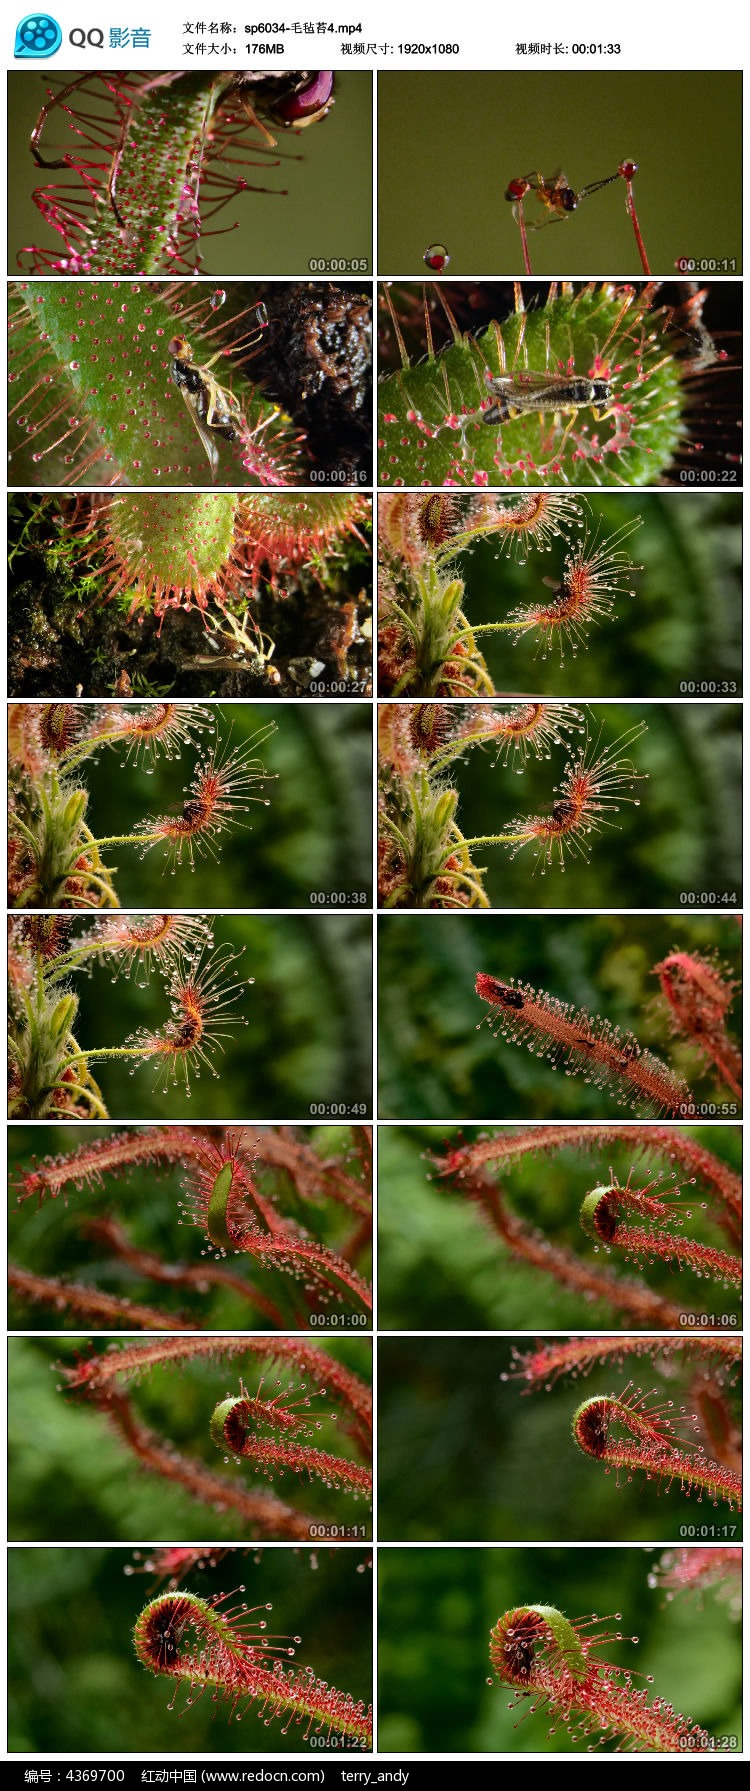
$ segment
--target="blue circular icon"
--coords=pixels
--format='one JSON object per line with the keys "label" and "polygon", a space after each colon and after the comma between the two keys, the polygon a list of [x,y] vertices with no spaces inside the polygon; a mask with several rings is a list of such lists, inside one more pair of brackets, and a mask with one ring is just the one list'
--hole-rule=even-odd
{"label": "blue circular icon", "polygon": [[62,40],[62,31],[56,20],[46,14],[33,14],[23,19],[17,27],[14,54],[15,58],[24,57],[43,59],[54,54],[60,47]]}

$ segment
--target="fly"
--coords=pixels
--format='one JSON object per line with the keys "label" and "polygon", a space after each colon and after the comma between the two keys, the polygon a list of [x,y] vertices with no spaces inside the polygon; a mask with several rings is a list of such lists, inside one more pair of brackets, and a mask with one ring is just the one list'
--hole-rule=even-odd
{"label": "fly", "polygon": [[[181,393],[197,433],[205,449],[211,470],[211,478],[215,480],[219,462],[216,436],[232,443],[241,437],[245,425],[245,419],[240,403],[233,393],[221,386],[211,370],[219,355],[203,365],[196,363],[191,343],[184,336],[175,336],[169,341],[168,350],[171,357],[170,377]],[[267,315],[263,304],[255,307],[259,335],[267,326]]]}

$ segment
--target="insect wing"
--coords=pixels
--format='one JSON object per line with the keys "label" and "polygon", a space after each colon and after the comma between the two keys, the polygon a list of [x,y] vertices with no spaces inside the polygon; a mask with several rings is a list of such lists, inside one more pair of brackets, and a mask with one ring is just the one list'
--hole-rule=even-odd
{"label": "insect wing", "polygon": [[194,426],[204,446],[210,464],[212,480],[216,477],[219,461],[218,451],[215,440],[198,412],[199,393],[188,392],[184,385],[180,385],[181,394],[191,417]]}

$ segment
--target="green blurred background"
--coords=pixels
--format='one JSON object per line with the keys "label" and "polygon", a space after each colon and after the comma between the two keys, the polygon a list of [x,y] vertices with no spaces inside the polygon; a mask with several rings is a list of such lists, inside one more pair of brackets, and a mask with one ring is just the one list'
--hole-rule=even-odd
{"label": "green blurred background", "polygon": [[[205,237],[203,274],[218,276],[308,276],[311,258],[365,258],[369,265],[372,253],[372,76],[365,71],[336,74],[335,105],[327,118],[296,135],[278,131],[278,149],[267,154],[262,148],[255,158],[258,166],[237,167],[250,184],[272,189],[270,193],[247,191],[236,196],[212,226],[224,234]],[[45,99],[49,79],[42,71],[12,71],[8,83],[8,127],[13,176],[8,195],[8,267],[14,270],[18,253],[30,244],[64,254],[61,237],[46,225],[32,198],[34,191],[49,184],[74,186],[71,174],[36,168],[27,144]],[[64,135],[52,116],[47,128],[47,142],[62,142]],[[81,71],[55,71],[55,80],[65,84],[79,77]],[[77,102],[92,107],[94,98]],[[281,166],[272,166],[280,155]]]}
{"label": "green blurred background", "polygon": [[[689,1047],[671,1040],[669,1030],[648,999],[658,990],[651,968],[674,949],[704,952],[716,948],[737,977],[741,964],[741,934],[735,918],[672,916],[612,915],[587,918],[510,915],[499,918],[484,914],[411,916],[406,914],[380,917],[378,958],[380,1115],[384,1118],[457,1119],[619,1118],[623,1112],[615,1093],[595,1089],[579,1075],[569,1076],[518,1045],[495,1038],[482,1017],[490,1011],[475,993],[475,977],[481,971],[506,981],[513,977],[636,1033],[642,1046],[651,1046],[688,1080],[696,1100],[716,1100],[716,1079],[696,1066]],[[742,1036],[737,1000],[729,1020],[732,1036]],[[733,1102],[734,1097],[722,1087],[718,1098]]]}
{"label": "green blurred background", "polygon": [[[217,1078],[204,1069],[189,1098],[182,1083],[165,1093],[163,1068],[147,1061],[132,1074],[127,1058],[93,1065],[112,1118],[161,1119],[309,1119],[311,1103],[364,1104],[365,1111],[351,1117],[365,1118],[371,1101],[371,931],[369,918],[356,914],[291,916],[227,915],[211,921],[216,949],[227,942],[245,953],[227,979],[255,977],[254,985],[226,1011],[241,1014],[248,1024],[227,1027],[223,1053],[216,1056]],[[94,966],[91,980],[84,974],[71,979],[81,1002],[75,1036],[83,1048],[121,1046],[141,1025],[152,1031],[163,1027],[170,1014],[163,979],[154,974],[145,990],[131,977],[114,978],[107,962]]]}
{"label": "green blurred background", "polygon": [[603,828],[580,841],[580,852],[565,848],[563,874],[554,842],[552,866],[536,862],[540,842],[528,841],[514,856],[511,846],[478,846],[473,853],[474,862],[485,869],[484,886],[491,908],[607,909],[614,908],[678,909],[683,894],[728,896],[741,905],[742,715],[741,704],[696,704],[642,705],[596,705],[585,711],[587,730],[565,734],[565,745],[554,745],[539,759],[531,752],[521,778],[516,754],[505,768],[496,742],[466,751],[463,759],[450,765],[443,780],[459,791],[457,823],[465,840],[516,830],[514,823],[535,816],[550,816],[566,764],[585,749],[588,764],[614,749],[616,742],[644,720],[649,731],[612,755],[616,760],[629,761],[644,782],[633,781],[630,801],[627,780],[602,813]]}
{"label": "green blurred background", "polygon": [[[648,1584],[648,1576],[660,1557],[657,1549],[393,1549],[379,1550],[378,1747],[395,1753],[440,1752],[578,1753],[586,1759],[586,1746],[575,1742],[561,1725],[550,1738],[550,1720],[543,1710],[523,1718],[523,1709],[507,1710],[514,1694],[494,1681],[489,1685],[489,1634],[503,1612],[528,1603],[552,1603],[573,1619],[595,1612],[603,1618],[622,1611],[622,1623],[605,1622],[604,1631],[622,1630],[623,1640],[604,1649],[601,1657],[654,1678],[653,1688],[636,1678],[634,1695],[660,1696],[717,1735],[736,1735],[741,1748],[741,1642],[737,1623],[730,1620],[726,1606],[711,1591],[703,1599],[681,1592],[672,1602]],[[637,1649],[624,1638],[638,1635]]]}
{"label": "green blurred background", "polygon": [[[441,241],[451,253],[450,275],[522,275],[523,267],[519,231],[504,195],[509,180],[536,170],[548,179],[562,168],[575,190],[614,173],[622,159],[631,158],[640,165],[634,184],[636,206],[651,270],[655,275],[672,276],[678,257],[735,258],[741,272],[741,73],[737,71],[607,71],[378,73],[378,270],[383,277],[421,273],[427,245]],[[620,182],[587,198],[571,218],[528,234],[534,274],[623,277],[643,272],[625,205],[625,184]],[[525,203],[527,222],[545,215],[531,194]]]}
{"label": "green blurred background", "polygon": [[[569,1374],[552,1387],[531,1392],[519,1378],[503,1379],[514,1371],[513,1338],[463,1338],[390,1338],[378,1342],[378,1534],[385,1541],[592,1541],[679,1540],[681,1525],[701,1523],[708,1509],[711,1525],[729,1525],[726,1540],[742,1540],[742,1517],[727,1503],[680,1492],[678,1478],[669,1486],[640,1472],[611,1471],[583,1454],[570,1435],[573,1415],[584,1399],[621,1395],[630,1380],[648,1396],[646,1405],[672,1400],[676,1446],[690,1456],[696,1407],[689,1362],[659,1359],[657,1348],[650,1357],[625,1359],[624,1364],[604,1363],[579,1380]],[[741,1399],[725,1390],[725,1399],[736,1423]],[[715,1457],[708,1438],[701,1433],[707,1457]],[[414,1460],[421,1464],[418,1475],[410,1471]]]}
{"label": "green blurred background", "polygon": [[139,832],[146,818],[181,814],[198,761],[216,749],[219,758],[243,749],[272,721],[278,730],[251,754],[267,773],[246,796],[239,794],[218,845],[218,862],[208,853],[196,855],[194,872],[184,852],[182,867],[171,876],[173,857],[159,841],[141,856],[141,848],[124,846],[105,849],[105,863],[117,866],[114,884],[122,907],[157,908],[164,904],[215,909],[309,907],[311,893],[350,897],[371,890],[371,716],[359,705],[289,703],[257,705],[236,704],[212,711],[217,733],[197,736],[194,746],[183,745],[169,760],[161,754],[154,770],[142,759],[140,768],[126,758],[127,743],[101,751],[93,764],[87,760],[80,773],[81,785],[91,790],[86,822],[97,837]]}
{"label": "green blurred background", "polygon": [[[207,1694],[185,1711],[186,1692],[179,1693],[175,1710],[169,1711],[174,1686],[146,1672],[134,1656],[131,1635],[136,1618],[155,1590],[153,1573],[134,1573],[131,1549],[13,1549],[8,1550],[9,1607],[9,1750],[13,1753],[107,1754],[120,1752],[209,1754],[292,1753],[305,1746],[295,1725],[285,1734],[280,1720],[268,1728],[252,1709],[239,1722]],[[279,1635],[302,1637],[295,1659],[342,1690],[369,1703],[372,1684],[372,1586],[363,1551],[234,1550],[211,1571],[194,1571],[185,1582],[188,1590],[201,1596],[245,1586],[249,1605],[274,1602],[268,1623]],[[230,1597],[230,1609],[241,1601]]]}
{"label": "green blurred background", "polygon": [[[164,1264],[184,1263],[196,1271],[205,1264],[206,1242],[203,1229],[180,1218],[186,1202],[184,1166],[144,1166],[104,1178],[98,1186],[75,1191],[69,1198],[18,1201],[15,1172],[51,1155],[64,1155],[114,1133],[114,1128],[59,1125],[10,1126],[7,1133],[11,1183],[9,1194],[9,1250],[15,1264],[45,1276],[61,1276],[190,1319],[197,1328],[212,1330],[274,1330],[273,1319],[252,1300],[225,1286],[207,1283],[199,1288],[154,1281],[135,1265],[126,1264],[105,1242],[91,1235],[88,1227],[98,1219],[115,1217],[136,1248],[159,1257]],[[296,1276],[266,1267],[253,1257],[237,1253],[220,1265],[273,1302],[289,1330],[308,1327],[311,1311],[325,1331],[327,1314],[337,1329],[362,1321],[366,1309],[355,1296],[326,1304]],[[319,1243],[339,1252],[350,1244],[355,1221],[350,1209],[334,1199],[302,1198],[286,1170],[256,1161],[253,1178],[262,1196],[276,1203],[282,1215]],[[326,1126],[298,1128],[303,1142],[325,1161],[335,1161],[363,1186],[352,1128]],[[58,1330],[63,1323],[76,1324],[75,1315],[10,1295],[12,1329]],[[365,1243],[352,1259],[361,1275],[369,1277],[371,1252]],[[91,1328],[114,1329],[111,1317]],[[120,1329],[137,1328],[123,1313]],[[259,1129],[253,1127],[248,1143],[249,1152]]]}
{"label": "green blurred background", "polygon": [[[624,1317],[605,1300],[592,1302],[510,1252],[479,1211],[455,1184],[438,1178],[431,1168],[432,1157],[480,1136],[476,1128],[380,1126],[378,1150],[378,1321],[380,1328],[418,1331],[545,1330],[600,1326],[637,1328],[629,1315]],[[578,1214],[585,1194],[613,1171],[623,1186],[635,1166],[638,1186],[669,1169],[665,1152],[624,1142],[584,1151],[572,1148],[542,1154],[531,1152],[516,1165],[495,1174],[510,1209],[552,1243],[571,1250],[588,1268],[608,1268],[615,1276],[637,1277],[666,1299],[689,1310],[727,1314],[741,1324],[741,1303],[736,1291],[657,1262],[635,1272],[616,1252],[603,1256],[581,1230]],[[731,1247],[712,1217],[713,1205],[700,1184],[694,1189],[678,1174],[677,1183],[684,1206],[684,1234],[714,1246]],[[737,1125],[678,1128],[740,1174],[742,1166],[742,1133]]]}
{"label": "green blurred background", "polygon": [[[238,1512],[218,1509],[142,1466],[102,1412],[60,1385],[54,1377],[62,1362],[70,1366],[88,1354],[85,1337],[55,1339],[11,1338],[8,1385],[10,1478],[9,1533],[14,1541],[134,1541],[148,1537],[181,1542],[244,1540],[254,1532]],[[146,1370],[134,1389],[132,1381],[123,1384],[141,1422],[191,1460],[245,1490],[266,1490],[267,1478],[251,1462],[228,1460],[209,1435],[209,1420],[216,1404],[239,1389],[241,1379],[252,1397],[265,1376],[263,1398],[275,1397],[278,1386],[300,1388],[302,1376],[258,1355],[249,1355],[230,1361],[195,1360]],[[370,1525],[369,1504],[348,1491],[334,1491],[302,1474],[276,1474],[271,1491],[315,1522]],[[311,1442],[358,1463],[363,1459],[345,1431],[343,1417],[333,1390],[325,1400],[310,1384],[311,1413],[324,1426]],[[368,1381],[372,1378],[370,1339],[338,1339],[319,1346]]]}
{"label": "green blurred background", "polygon": [[[642,526],[622,542],[622,550],[640,568],[629,581],[636,595],[616,597],[610,614],[591,628],[586,645],[573,652],[567,642],[562,663],[558,646],[543,656],[543,637],[535,629],[514,643],[511,632],[478,636],[477,645],[484,656],[498,692],[588,697],[675,697],[700,693],[680,691],[684,682],[728,684],[729,690],[704,691],[703,695],[741,693],[741,499],[734,493],[637,494],[600,492],[589,498],[589,526],[599,532],[600,544],[620,528],[642,516]],[[465,612],[470,626],[506,620],[514,609],[551,601],[564,569],[565,547],[559,540],[546,555],[532,552],[524,565],[501,553],[490,538],[458,556],[457,568],[466,585]]]}

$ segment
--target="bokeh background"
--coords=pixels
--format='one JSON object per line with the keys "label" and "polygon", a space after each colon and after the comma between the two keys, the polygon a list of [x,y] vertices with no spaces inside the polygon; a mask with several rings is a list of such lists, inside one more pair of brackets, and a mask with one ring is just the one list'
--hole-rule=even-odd
{"label": "bokeh background", "polygon": [[[340,1118],[366,1118],[371,1102],[371,931],[369,918],[352,913],[272,916],[222,915],[211,921],[215,948],[228,943],[245,951],[227,980],[255,977],[254,985],[227,1009],[228,1016],[239,1012],[248,1024],[227,1026],[223,1052],[215,1056],[216,1078],[205,1068],[188,1097],[183,1082],[164,1091],[163,1064],[146,1062],[131,1074],[131,1061],[117,1059],[92,1066],[114,1119],[310,1119],[312,1104],[362,1106],[363,1111],[327,1115]],[[170,1016],[164,980],[154,973],[145,989],[131,977],[116,977],[105,961],[72,980],[81,1002],[75,1035],[83,1048],[120,1047],[141,1025],[150,1032],[162,1028]]]}
{"label": "bokeh background", "polygon": [[[521,915],[392,915],[380,918],[378,959],[380,1115],[384,1118],[474,1120],[623,1117],[616,1092],[596,1090],[579,1075],[568,1076],[525,1048],[493,1036],[482,1016],[491,1010],[475,995],[475,975],[481,971],[507,981],[512,977],[630,1030],[686,1078],[697,1101],[734,1101],[734,1097],[698,1064],[690,1047],[671,1039],[669,1028],[653,998],[658,990],[652,967],[674,949],[703,952],[715,949],[737,978],[741,964],[741,933],[736,918],[671,916],[611,915],[586,918]],[[733,1038],[742,1036],[738,997],[728,1021]],[[732,1109],[715,1117],[734,1118]]]}
{"label": "bokeh background", "polygon": [[[741,76],[739,71],[621,71],[608,68],[602,72],[380,72],[378,79],[378,269],[383,277],[421,273],[427,245],[439,240],[450,250],[450,275],[523,274],[519,231],[504,193],[510,179],[538,169],[546,179],[563,169],[575,190],[614,173],[623,158],[636,160],[635,200],[651,271],[669,277],[679,257],[736,258],[736,272],[741,272]],[[528,234],[534,273],[622,277],[642,272],[625,202],[625,184],[619,182],[587,198],[569,219]],[[531,195],[524,208],[529,222],[546,214]]]}
{"label": "bokeh background", "polygon": [[[578,852],[564,840],[564,875],[554,845],[552,866],[536,862],[540,842],[529,841],[515,852],[511,846],[478,846],[472,854],[475,864],[486,868],[483,883],[491,908],[609,909],[614,908],[676,909],[685,897],[717,896],[741,905],[742,721],[740,704],[696,704],[645,705],[596,704],[578,712],[584,719],[539,758],[531,751],[521,777],[517,775],[521,761],[515,752],[506,767],[497,741],[469,749],[448,767],[444,781],[460,793],[456,820],[464,839],[515,831],[514,823],[535,816],[550,816],[566,765],[584,751],[589,765],[606,754],[633,765],[637,778],[611,795],[612,807],[601,811],[602,829],[584,837]],[[648,731],[630,743],[623,738],[643,721]]]}
{"label": "bokeh background", "polygon": [[[335,105],[327,118],[298,134],[278,132],[278,149],[256,154],[257,167],[243,170],[249,185],[270,188],[271,192],[240,192],[221,214],[215,225],[224,234],[207,237],[202,247],[205,275],[263,275],[307,277],[312,258],[365,258],[369,264],[372,252],[372,76],[365,71],[336,74]],[[18,253],[31,243],[61,253],[61,238],[46,225],[33,200],[33,191],[52,182],[70,185],[72,176],[36,168],[27,145],[45,98],[49,79],[43,72],[14,70],[8,81],[8,127],[13,156],[13,177],[8,196],[8,262],[13,271]],[[64,84],[80,78],[81,71],[55,71],[55,79]],[[48,127],[48,141],[62,140],[53,116]]]}
{"label": "bokeh background", "polygon": [[[534,629],[514,643],[512,632],[480,635],[477,642],[499,692],[598,698],[700,696],[689,684],[718,684],[704,696],[741,693],[741,499],[730,492],[632,493],[599,491],[589,497],[590,525],[602,542],[640,517],[643,523],[620,546],[640,570],[632,576],[633,597],[617,596],[610,614],[591,628],[586,645],[574,652],[567,642],[562,663],[559,647],[543,655],[543,638]],[[504,621],[516,608],[551,600],[564,568],[565,545],[558,541],[545,556],[532,552],[525,565],[500,552],[490,538],[458,556],[457,569],[466,586],[464,609],[470,626]]]}
{"label": "bokeh background", "polygon": [[[198,764],[215,751],[220,762],[259,743],[249,756],[267,773],[234,799],[215,853],[195,851],[193,871],[186,852],[173,876],[174,853],[161,841],[145,851],[136,845],[104,848],[104,862],[117,868],[113,881],[122,907],[158,908],[167,901],[177,907],[221,909],[310,907],[311,895],[337,899],[368,897],[371,886],[371,716],[361,705],[291,703],[258,705],[237,704],[208,711],[216,732],[197,734],[168,758],[160,754],[154,767],[142,754],[138,764],[127,757],[127,741],[101,750],[95,760],[85,761],[77,777],[90,794],[86,823],[97,838],[140,832],[147,818],[181,815]],[[268,739],[260,738],[270,723],[277,729]]]}
{"label": "bokeh background", "polygon": [[[675,1443],[689,1457],[698,1440],[711,1460],[716,1456],[704,1431],[694,1436],[696,1405],[689,1356],[660,1358],[657,1339],[650,1355],[605,1362],[581,1377],[567,1374],[550,1387],[527,1388],[517,1371],[514,1349],[531,1350],[529,1338],[381,1338],[378,1344],[378,1534],[384,1541],[591,1541],[680,1540],[680,1526],[700,1524],[709,1510],[711,1525],[730,1526],[732,1541],[742,1540],[742,1518],[729,1503],[681,1491],[678,1477],[670,1486],[639,1471],[613,1471],[583,1454],[571,1436],[572,1416],[587,1398],[622,1397],[629,1381],[644,1392],[647,1408],[672,1400]],[[724,1387],[723,1396],[734,1423],[739,1422],[740,1394]],[[418,1475],[409,1470],[415,1459],[421,1464]],[[615,1424],[616,1436],[630,1434]]]}
{"label": "bokeh background", "polygon": [[[9,1250],[15,1264],[31,1272],[84,1284],[152,1307],[206,1330],[278,1329],[267,1310],[254,1302],[253,1291],[271,1301],[288,1329],[307,1329],[314,1314],[316,1328],[360,1326],[369,1315],[356,1295],[324,1304],[316,1291],[302,1284],[300,1277],[266,1267],[252,1255],[235,1254],[219,1264],[249,1288],[246,1297],[228,1286],[206,1282],[199,1287],[156,1281],[137,1264],[125,1263],[93,1229],[98,1221],[114,1218],[136,1249],[160,1259],[164,1265],[185,1264],[196,1273],[205,1266],[206,1243],[203,1229],[184,1220],[185,1172],[182,1165],[142,1165],[124,1173],[105,1175],[97,1185],[79,1189],[69,1198],[18,1201],[16,1174],[50,1155],[66,1156],[100,1138],[116,1135],[116,1128],[49,1124],[9,1126],[7,1133],[11,1183],[9,1191]],[[350,1246],[356,1218],[342,1202],[317,1196],[303,1199],[287,1171],[256,1160],[253,1181],[264,1198],[278,1204],[278,1212],[320,1244],[339,1253]],[[295,1129],[302,1142],[327,1162],[333,1161],[366,1190],[355,1137],[362,1129],[327,1125]],[[11,1328],[57,1329],[76,1322],[74,1313],[18,1299],[10,1292]],[[369,1279],[372,1252],[359,1226],[360,1245],[352,1259],[360,1275]],[[137,1329],[137,1320],[127,1321],[127,1308],[120,1319],[120,1329]],[[251,1128],[246,1147],[252,1154],[252,1142],[264,1129]],[[91,1328],[115,1329],[109,1317]],[[210,1258],[222,1258],[215,1248]]]}
{"label": "bokeh background", "polygon": [[[305,1746],[295,1725],[284,1735],[282,1720],[266,1728],[256,1712],[248,1711],[241,1722],[230,1720],[228,1709],[205,1695],[184,1712],[185,1692],[170,1712],[174,1686],[146,1672],[135,1657],[131,1636],[137,1616],[156,1591],[154,1574],[144,1570],[144,1550],[137,1569],[132,1549],[74,1548],[11,1548],[8,1553],[9,1663],[9,1750],[13,1753],[114,1753],[257,1754],[298,1752]],[[358,1550],[234,1549],[210,1571],[194,1571],[185,1582],[188,1590],[204,1597],[215,1591],[233,1593],[244,1583],[248,1605],[274,1603],[266,1621],[280,1634],[302,1636],[295,1659],[342,1690],[369,1703],[372,1684],[372,1587],[367,1551]]]}
{"label": "bokeh background", "polygon": [[[9,1532],[14,1541],[136,1541],[147,1537],[183,1542],[247,1540],[254,1532],[237,1511],[217,1510],[178,1485],[145,1468],[108,1422],[106,1413],[67,1390],[54,1377],[61,1363],[71,1366],[87,1353],[87,1338],[32,1339],[9,1339],[9,1445],[12,1485]],[[300,1388],[301,1375],[255,1354],[224,1361],[194,1360],[177,1365],[163,1364],[145,1371],[137,1384],[123,1383],[139,1420],[183,1455],[244,1490],[265,1491],[268,1481],[252,1462],[227,1460],[209,1436],[209,1420],[216,1404],[239,1389],[241,1379],[252,1397],[264,1378],[263,1398],[274,1397],[278,1386]],[[278,1473],[271,1490],[313,1522],[370,1526],[368,1501],[301,1475]],[[324,1426],[311,1441],[316,1446],[362,1464],[362,1458],[345,1431],[333,1391],[325,1399],[311,1387],[311,1412]],[[368,1338],[322,1340],[319,1348],[370,1381],[372,1346]]]}
{"label": "bokeh background", "polygon": [[[602,1650],[603,1657],[655,1679],[648,1698],[660,1696],[716,1735],[735,1735],[741,1749],[741,1646],[738,1625],[713,1591],[702,1598],[680,1592],[673,1600],[647,1582],[661,1551],[639,1548],[380,1549],[379,1554],[379,1748],[396,1753],[579,1753],[585,1757],[585,1746],[574,1742],[561,1725],[551,1738],[549,1716],[507,1710],[514,1694],[490,1678],[489,1634],[505,1611],[531,1603],[553,1604],[571,1619],[595,1613],[604,1618],[621,1611],[623,1620],[603,1623],[604,1631],[622,1630],[623,1640]],[[637,1635],[638,1647],[624,1639]]]}
{"label": "bokeh background", "polygon": [[[635,1329],[635,1324],[606,1301],[590,1301],[536,1267],[513,1255],[459,1186],[441,1179],[432,1168],[433,1158],[479,1137],[478,1128],[386,1125],[379,1128],[378,1171],[378,1326],[387,1330],[472,1332],[484,1330],[553,1330],[602,1326]],[[584,1195],[613,1171],[624,1186],[632,1170],[637,1187],[668,1171],[666,1153],[628,1140],[584,1151],[574,1148],[529,1154],[511,1169],[491,1172],[506,1196],[508,1208],[552,1244],[570,1251],[588,1267],[608,1268],[616,1276],[632,1277],[634,1271],[616,1252],[604,1257],[580,1228],[579,1214]],[[689,1311],[714,1311],[741,1325],[741,1304],[737,1291],[699,1277],[692,1271],[655,1262],[634,1272],[656,1293]],[[712,1217],[712,1202],[677,1173],[675,1195],[683,1204],[685,1234],[714,1247],[729,1248],[727,1239]],[[736,1125],[676,1128],[741,1174],[743,1134]]]}

